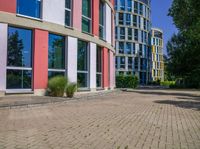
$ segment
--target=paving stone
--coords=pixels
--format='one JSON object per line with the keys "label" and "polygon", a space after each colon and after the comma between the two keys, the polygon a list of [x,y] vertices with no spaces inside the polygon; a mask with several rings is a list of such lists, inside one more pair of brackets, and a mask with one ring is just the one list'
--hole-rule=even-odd
{"label": "paving stone", "polygon": [[91,97],[73,101],[61,102],[43,105],[28,106],[13,108],[0,108],[0,149],[6,148],[11,149],[18,148],[23,149],[98,149],[142,149],[196,149],[200,149],[200,98],[196,96],[196,92],[189,94],[186,94],[185,91],[177,91],[172,94],[167,90],[159,93],[147,90],[149,91],[131,92],[113,92]]}

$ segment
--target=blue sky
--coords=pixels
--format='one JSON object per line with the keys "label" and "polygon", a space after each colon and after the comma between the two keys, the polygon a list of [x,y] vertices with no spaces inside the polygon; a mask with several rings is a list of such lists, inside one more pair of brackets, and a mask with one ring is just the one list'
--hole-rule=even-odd
{"label": "blue sky", "polygon": [[172,18],[168,16],[167,17],[168,12],[168,8],[169,9],[171,5],[173,0],[151,0],[152,14],[152,27],[156,27],[162,29],[164,33],[164,52],[166,55],[166,46],[167,42],[171,37],[173,34],[173,33],[177,32],[177,30],[175,26],[173,24]]}

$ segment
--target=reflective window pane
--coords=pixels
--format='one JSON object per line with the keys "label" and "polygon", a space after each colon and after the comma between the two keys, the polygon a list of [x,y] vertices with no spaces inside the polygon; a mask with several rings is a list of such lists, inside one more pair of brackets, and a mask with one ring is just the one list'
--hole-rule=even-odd
{"label": "reflective window pane", "polygon": [[25,67],[32,67],[32,31],[30,30],[18,28],[13,27],[9,27],[8,32],[8,53],[7,62],[7,66]]}
{"label": "reflective window pane", "polygon": [[49,79],[56,76],[64,76],[65,74],[65,72],[61,72],[53,71],[49,71],[48,73],[48,77]]}
{"label": "reflective window pane", "polygon": [[102,48],[98,46],[97,48],[97,52],[96,57],[97,61],[96,65],[97,69],[96,73],[97,71],[96,78],[96,86],[98,87],[102,87]]}
{"label": "reflective window pane", "polygon": [[23,84],[22,88],[27,89],[31,88],[32,84],[31,81],[32,83],[32,71],[27,70],[23,70],[22,72],[23,74],[22,75],[23,79],[22,77],[23,83]]}
{"label": "reflective window pane", "polygon": [[41,0],[17,0],[17,13],[20,14],[36,18],[41,18]]}
{"label": "reflective window pane", "polygon": [[81,71],[88,71],[88,43],[83,41],[78,41],[78,70]]}
{"label": "reflective window pane", "polygon": [[65,69],[65,37],[53,34],[49,34],[49,41],[48,58],[48,64],[50,69]]}
{"label": "reflective window pane", "polygon": [[90,18],[91,16],[91,0],[82,0],[82,15],[83,15]]}
{"label": "reflective window pane", "polygon": [[71,11],[65,10],[65,25],[70,26],[71,26]]}
{"label": "reflective window pane", "polygon": [[65,0],[65,25],[67,26],[71,26],[71,19],[72,15],[71,17],[72,12],[71,14],[72,1],[70,0]]}
{"label": "reflective window pane", "polygon": [[96,86],[98,87],[102,87],[102,75],[101,74],[97,74],[96,79]]}
{"label": "reflective window pane", "polygon": [[7,89],[20,89],[22,85],[22,71],[20,70],[7,70]]}
{"label": "reflective window pane", "polygon": [[7,70],[7,89],[31,89],[32,85],[32,71],[30,70]]}
{"label": "reflective window pane", "polygon": [[102,51],[101,47],[98,47],[97,50],[97,72],[102,72]]}
{"label": "reflective window pane", "polygon": [[71,0],[65,0],[65,8],[71,9]]}
{"label": "reflective window pane", "polygon": [[78,87],[83,88],[89,87],[88,86],[88,82],[87,84],[88,80],[88,74],[86,73],[78,73],[77,77],[79,78],[77,78],[78,82]]}
{"label": "reflective window pane", "polygon": [[87,32],[90,33],[91,27],[91,22],[90,24],[91,21],[89,19],[82,17],[82,30],[83,32]]}
{"label": "reflective window pane", "polygon": [[87,32],[90,33],[91,31],[91,0],[82,0],[82,30],[83,32]]}

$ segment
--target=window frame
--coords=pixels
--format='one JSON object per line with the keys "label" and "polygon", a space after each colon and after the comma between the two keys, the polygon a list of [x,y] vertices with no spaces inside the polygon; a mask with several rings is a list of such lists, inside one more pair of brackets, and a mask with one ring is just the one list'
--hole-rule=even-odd
{"label": "window frame", "polygon": [[[72,20],[73,6],[73,0],[70,0],[70,6],[71,8],[70,9],[66,7],[66,0],[65,1],[65,26],[70,27],[72,27]],[[70,14],[70,23],[68,26],[66,23],[66,12],[67,10]]]}
{"label": "window frame", "polygon": [[[120,39],[125,40],[125,36],[126,32],[125,34],[126,30],[125,32],[125,27],[120,27],[120,35]],[[124,30],[124,34],[121,34],[122,32],[121,31]]]}
{"label": "window frame", "polygon": [[[30,92],[33,91],[33,77],[34,79],[33,72],[33,67],[34,51],[33,47],[34,37],[33,31],[34,30],[25,28],[14,26],[8,26],[7,32],[8,30],[7,42],[9,38],[9,28],[12,28],[24,30],[31,31],[31,46],[30,44],[31,50],[31,66],[29,67],[23,66],[25,67],[21,66],[9,66],[8,63],[8,51],[7,54],[6,69],[6,92],[9,93],[23,92],[26,91]],[[31,88],[23,88],[23,79],[21,80],[22,82],[21,81],[22,88],[8,88],[7,83],[7,71],[9,70],[14,70],[23,71],[21,72],[26,71],[31,71]]]}
{"label": "window frame", "polygon": [[[66,76],[66,72],[67,72],[66,68],[65,64],[66,66],[66,60],[67,62],[66,57],[65,55],[64,57],[64,68],[63,69],[49,68],[49,60],[48,63],[48,79],[50,79],[49,74],[49,72],[58,73],[64,73],[63,77],[64,76]],[[63,46],[64,51],[64,55],[67,53],[66,48],[66,46],[65,41],[66,37],[58,34],[50,33],[48,35],[48,56],[49,54],[49,39],[50,35],[60,36],[60,37],[64,38],[64,48]]]}
{"label": "window frame", "polygon": [[42,12],[43,8],[43,0],[37,0],[40,1],[40,6],[39,13],[40,11],[39,16],[40,17],[35,17],[24,14],[21,14],[19,11],[19,7],[18,9],[19,5],[18,7],[19,1],[20,0],[16,0],[16,15],[22,17],[28,18],[41,21],[43,18],[43,12],[42,14],[43,10]]}
{"label": "window frame", "polygon": [[[102,47],[97,46],[97,53],[96,51],[97,55],[96,53],[96,59],[99,55],[98,56],[98,51],[99,49],[101,54],[100,59],[101,57],[100,64],[101,62],[100,66],[101,64],[100,68],[101,66],[101,71],[98,71],[98,64],[96,64],[96,87],[97,89],[101,89],[103,86],[103,52]],[[97,76],[100,75],[101,81],[101,85],[99,86],[97,86]],[[98,62],[97,60],[96,63]]]}
{"label": "window frame", "polygon": [[[90,69],[90,64],[89,66],[90,61],[89,63],[90,55],[90,49],[89,42],[82,40],[78,40],[78,45],[79,43],[79,42],[83,42],[87,43],[87,50],[86,48],[87,52],[87,62],[86,60],[87,66],[87,70],[78,70],[78,51],[77,52],[77,84],[78,82],[78,74],[87,74],[87,83],[86,81],[87,85],[86,87],[81,87],[77,89],[80,90],[89,90],[90,80],[89,81],[90,75],[89,77],[90,73],[89,75]],[[79,47],[77,47],[78,49],[77,50],[79,50]]]}
{"label": "window frame", "polygon": [[[119,67],[121,70],[125,70],[126,68],[126,57],[124,56],[119,56],[120,61],[119,59],[120,64]],[[122,59],[124,59],[124,63],[122,63]]]}
{"label": "window frame", "polygon": [[[128,57],[128,70],[133,70],[133,57]],[[132,61],[130,65],[129,60],[131,60]]]}
{"label": "window frame", "polygon": [[[126,26],[131,26],[131,14],[127,13],[126,14]],[[129,19],[130,19],[130,20],[129,21]]]}
{"label": "window frame", "polygon": [[[90,17],[83,15],[83,0],[82,1],[82,16],[81,14],[82,18],[81,20],[82,26],[82,31],[83,33],[87,33],[91,34],[92,32],[92,17],[93,19],[92,13],[92,9],[93,11],[92,6],[92,0],[88,0],[90,1]],[[88,22],[89,20],[89,32],[83,30],[83,19],[87,20]]]}
{"label": "window frame", "polygon": [[[105,39],[105,18],[104,20],[105,16],[105,3],[101,0],[99,2],[99,36],[101,39]],[[100,7],[101,3],[103,5],[103,9],[102,14],[103,15],[102,18],[103,24],[100,23],[100,18],[101,8],[100,10],[101,5]],[[102,31],[103,35],[102,37],[100,33],[100,28],[101,28],[103,32]]]}

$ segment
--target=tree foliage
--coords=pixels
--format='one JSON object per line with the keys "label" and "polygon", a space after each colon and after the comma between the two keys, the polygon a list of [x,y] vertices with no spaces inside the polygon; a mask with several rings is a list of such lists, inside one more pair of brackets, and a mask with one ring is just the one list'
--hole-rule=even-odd
{"label": "tree foliage", "polygon": [[200,0],[173,0],[172,6],[169,10],[169,14],[173,19],[174,23],[178,29],[178,33],[173,35],[167,45],[168,54],[167,71],[176,76],[176,78],[180,78],[184,79],[184,82],[188,84],[189,87],[200,87]]}

